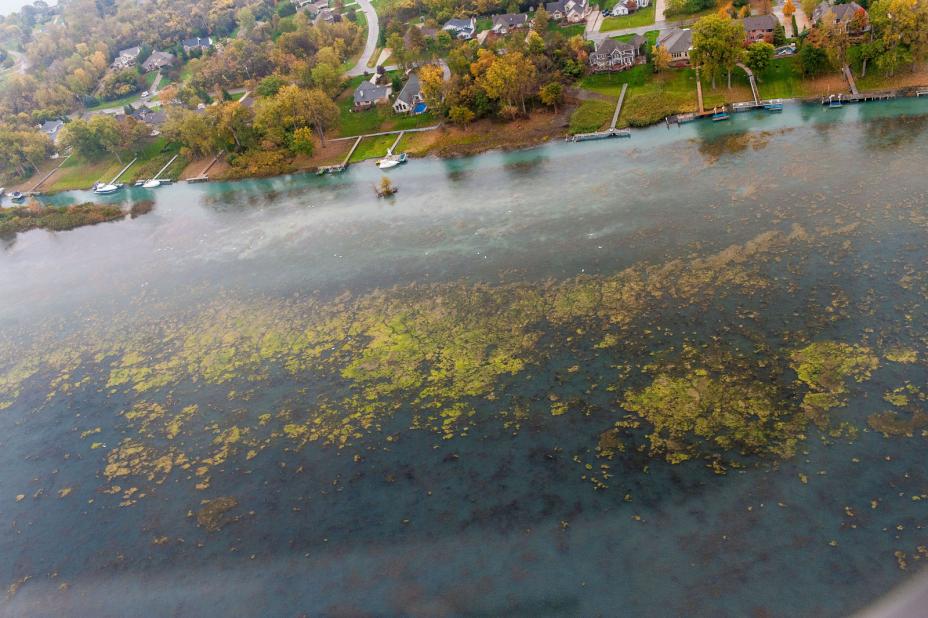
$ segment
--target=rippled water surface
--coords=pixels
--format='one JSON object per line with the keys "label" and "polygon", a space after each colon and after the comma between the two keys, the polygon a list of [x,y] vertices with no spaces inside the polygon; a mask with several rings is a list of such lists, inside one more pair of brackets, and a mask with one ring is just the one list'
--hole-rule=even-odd
{"label": "rippled water surface", "polygon": [[[742,115],[721,126],[706,123],[636,132],[631,140],[563,145],[449,161],[418,160],[390,173],[400,191],[394,200],[378,200],[370,187],[381,175],[368,163],[337,177],[296,176],[259,181],[132,190],[114,200],[154,199],[155,210],[139,218],[54,234],[37,230],[0,243],[0,582],[9,587],[0,612],[9,615],[566,615],[837,616],[861,608],[909,578],[928,557],[926,258],[928,227],[928,102],[910,100],[835,110],[793,106],[778,116]],[[88,197],[62,194],[59,204]]]}

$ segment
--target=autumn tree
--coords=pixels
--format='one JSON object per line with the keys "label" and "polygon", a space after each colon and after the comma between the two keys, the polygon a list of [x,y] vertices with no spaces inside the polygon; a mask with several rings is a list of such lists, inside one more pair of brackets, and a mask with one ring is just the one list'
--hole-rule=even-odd
{"label": "autumn tree", "polygon": [[563,88],[560,82],[550,82],[540,87],[538,95],[542,103],[548,107],[553,107],[556,112],[563,99]]}
{"label": "autumn tree", "polygon": [[728,76],[728,88],[731,89],[731,72],[741,56],[742,46],[745,36],[743,27],[740,23],[719,15],[708,15],[698,20],[693,26],[691,59],[711,76],[713,90],[716,86],[716,79],[724,70]]}
{"label": "autumn tree", "polygon": [[[786,0],[783,6],[782,12],[787,18],[791,18],[796,12],[796,8],[792,0]],[[798,34],[797,32],[793,34]]]}
{"label": "autumn tree", "polygon": [[182,153],[185,157],[192,158],[204,157],[214,152],[216,137],[212,121],[206,114],[199,113],[180,107],[173,107],[168,110],[166,120],[162,130],[163,134],[170,140],[182,144]]}
{"label": "autumn tree", "polygon": [[665,46],[659,46],[654,48],[652,56],[652,64],[655,72],[661,72],[668,69],[672,60],[672,56]]}
{"label": "autumn tree", "polygon": [[536,11],[532,20],[532,29],[536,32],[543,35],[547,31],[550,19],[549,15],[544,6],[545,5],[540,5]]}
{"label": "autumn tree", "polygon": [[449,119],[454,123],[460,126],[465,126],[474,120],[475,116],[474,112],[465,106],[459,105],[454,105],[449,111]]}
{"label": "autumn tree", "polygon": [[526,100],[536,89],[537,73],[535,65],[520,52],[510,52],[501,56],[495,57],[490,61],[489,65],[478,79],[479,84],[491,99],[497,100],[510,108],[514,108],[517,102],[521,107],[522,114],[527,114]]}
{"label": "autumn tree", "polygon": [[444,98],[444,85],[443,72],[441,67],[433,64],[421,67],[418,74],[419,78],[420,86],[425,102],[433,109],[440,109]]}
{"label": "autumn tree", "polygon": [[763,73],[769,66],[774,56],[775,50],[772,45],[764,41],[757,41],[748,46],[745,53],[745,63],[750,69],[756,73]]}

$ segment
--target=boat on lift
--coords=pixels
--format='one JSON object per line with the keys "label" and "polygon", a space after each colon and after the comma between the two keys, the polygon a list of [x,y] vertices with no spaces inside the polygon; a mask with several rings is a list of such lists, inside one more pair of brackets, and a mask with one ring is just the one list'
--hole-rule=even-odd
{"label": "boat on lift", "polygon": [[764,109],[769,112],[783,112],[783,103],[778,99],[776,100],[771,100],[764,104]]}
{"label": "boat on lift", "polygon": [[407,162],[408,158],[406,153],[401,153],[398,155],[389,154],[377,162],[377,167],[381,169],[389,169],[391,168]]}
{"label": "boat on lift", "polygon": [[723,109],[719,111],[717,108],[714,108],[712,116],[712,122],[726,121],[730,119],[729,114]]}
{"label": "boat on lift", "polygon": [[95,194],[102,195],[106,195],[113,194],[117,192],[122,188],[122,184],[100,183],[96,183],[94,186],[93,191]]}

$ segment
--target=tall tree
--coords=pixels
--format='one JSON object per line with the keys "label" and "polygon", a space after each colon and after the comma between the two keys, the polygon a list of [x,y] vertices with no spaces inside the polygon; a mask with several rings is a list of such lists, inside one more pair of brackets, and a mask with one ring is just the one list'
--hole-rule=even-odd
{"label": "tall tree", "polygon": [[502,101],[511,108],[517,103],[521,106],[522,113],[527,114],[526,99],[537,89],[537,70],[533,63],[519,51],[507,53],[492,60],[486,70],[478,79],[478,83],[484,90],[490,98]]}
{"label": "tall tree", "polygon": [[719,15],[708,15],[698,20],[693,26],[693,49],[690,56],[703,70],[711,75],[713,90],[716,85],[716,77],[724,71],[728,73],[728,88],[731,89],[731,72],[741,56],[742,46],[745,38],[744,29],[741,23]]}

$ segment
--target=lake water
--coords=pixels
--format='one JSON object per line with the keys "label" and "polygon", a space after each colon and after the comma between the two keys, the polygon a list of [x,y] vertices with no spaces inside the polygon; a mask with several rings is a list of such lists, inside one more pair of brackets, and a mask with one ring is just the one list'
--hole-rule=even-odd
{"label": "lake water", "polygon": [[[113,200],[156,199],[152,214],[58,234],[34,231],[3,242],[0,260],[0,581],[10,587],[0,611],[10,616],[63,615],[444,615],[839,616],[861,608],[908,580],[928,557],[926,440],[928,101],[904,100],[837,110],[791,106],[781,115],[736,115],[731,122],[636,131],[631,140],[568,144],[447,161],[421,159],[389,173],[401,190],[394,200],[377,200],[371,187],[381,175],[369,162],[336,177],[297,176],[131,191]],[[89,195],[57,195],[57,203],[88,199]]]}

